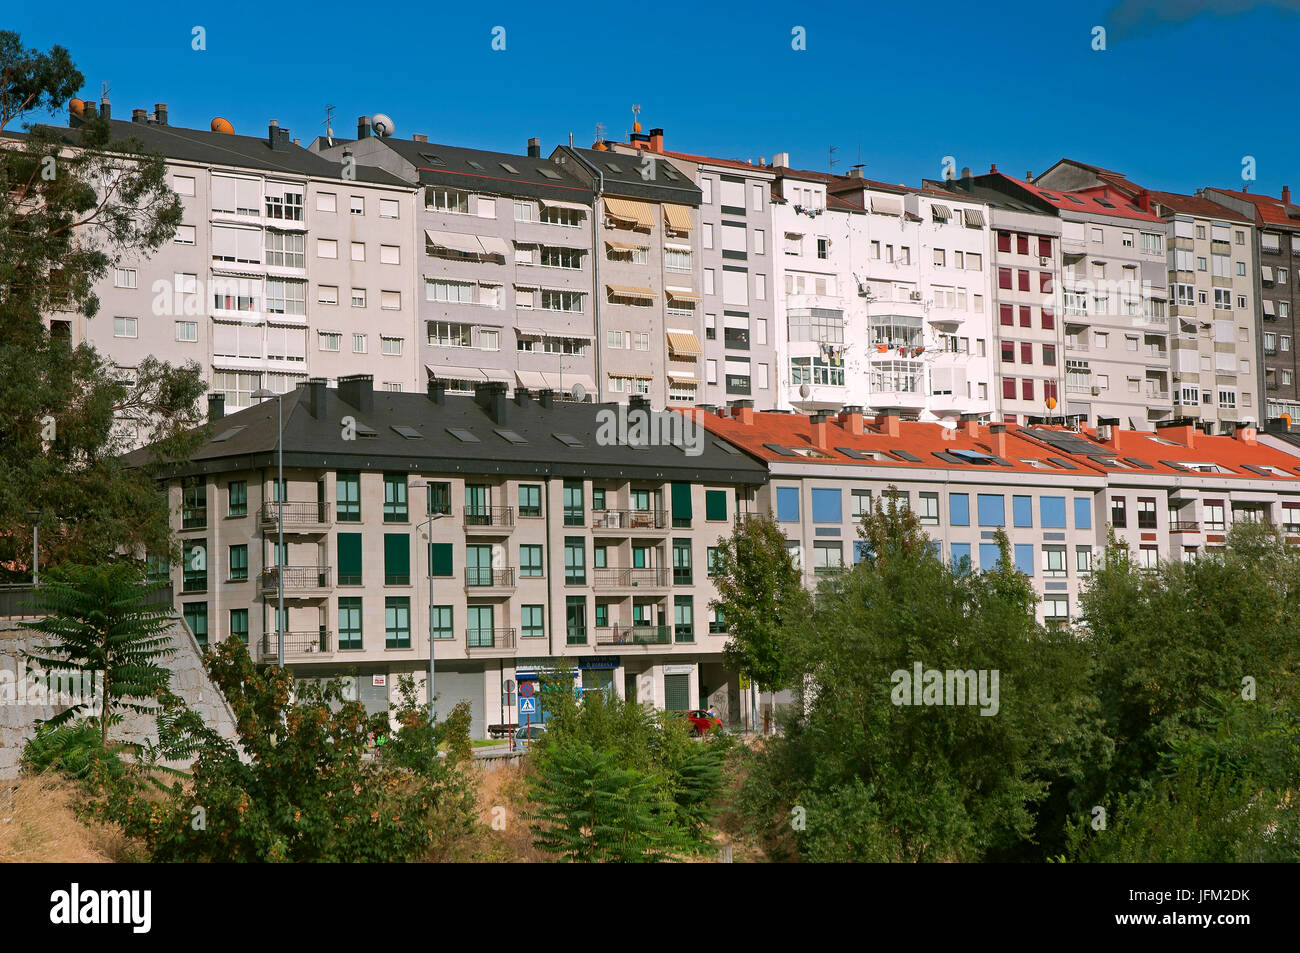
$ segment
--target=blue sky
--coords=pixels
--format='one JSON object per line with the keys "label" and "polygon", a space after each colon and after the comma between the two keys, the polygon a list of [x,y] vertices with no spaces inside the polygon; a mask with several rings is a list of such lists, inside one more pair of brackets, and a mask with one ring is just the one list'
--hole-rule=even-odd
{"label": "blue sky", "polygon": [[[7,10],[3,27],[21,33],[25,46],[65,45],[86,77],[88,97],[107,79],[116,118],[166,101],[172,124],[203,127],[221,114],[241,133],[262,134],[273,117],[305,143],[324,130],[325,105],[334,104],[336,134],[353,135],[357,115],[384,112],[395,118],[398,136],[426,133],[430,140],[521,153],[529,136],[541,136],[544,154],[573,133],[577,144],[589,146],[599,121],[610,138],[624,138],[639,102],[644,128],[664,127],[667,148],[743,159],[788,152],[795,167],[827,170],[828,147],[837,146],[838,173],[862,159],[869,177],[912,185],[939,174],[944,155],[981,173],[993,162],[1012,175],[1041,171],[1062,154],[1116,169],[1151,187],[1188,192],[1203,185],[1240,188],[1243,156],[1255,157],[1258,177],[1251,190],[1276,194],[1284,183],[1300,189],[1289,158],[1299,154],[1294,51],[1300,41],[1300,1],[1184,0],[952,4],[689,4],[543,4],[373,5],[384,17],[369,17],[367,4],[320,0],[308,6],[237,2],[196,6],[145,1],[100,16],[104,7],[26,4]],[[1092,50],[1093,27],[1108,27],[1106,51]],[[793,27],[806,28],[807,50],[791,49]],[[191,49],[194,26],[206,29],[206,51]],[[505,51],[490,48],[496,26],[505,27]]]}

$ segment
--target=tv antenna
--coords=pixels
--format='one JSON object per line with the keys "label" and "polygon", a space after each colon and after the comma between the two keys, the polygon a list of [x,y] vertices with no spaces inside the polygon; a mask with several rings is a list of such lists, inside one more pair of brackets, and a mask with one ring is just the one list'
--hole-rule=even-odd
{"label": "tv antenna", "polygon": [[326,117],[321,124],[325,127],[325,132],[328,145],[333,146],[333,134],[332,125],[335,106],[326,104]]}
{"label": "tv antenna", "polygon": [[828,173],[833,174],[833,167],[838,160],[833,156],[837,150],[837,147],[831,146],[828,151]]}
{"label": "tv antenna", "polygon": [[603,142],[604,138],[603,134],[606,128],[605,124],[598,122],[595,126],[595,134],[596,142]]}

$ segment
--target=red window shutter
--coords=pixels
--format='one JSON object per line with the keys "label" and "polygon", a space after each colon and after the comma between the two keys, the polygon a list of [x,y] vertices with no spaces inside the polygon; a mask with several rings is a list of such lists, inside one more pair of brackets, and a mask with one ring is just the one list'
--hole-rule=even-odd
{"label": "red window shutter", "polygon": [[1032,344],[1028,342],[1021,342],[1021,364],[1033,364],[1033,351]]}
{"label": "red window shutter", "polygon": [[1014,322],[1013,311],[1013,306],[1009,304],[1000,305],[1000,324],[1006,326],[1012,326]]}
{"label": "red window shutter", "polygon": [[1057,399],[1057,381],[1046,381],[1044,385],[1045,394],[1045,398],[1049,397],[1053,399]]}
{"label": "red window shutter", "polygon": [[1051,293],[1053,289],[1052,282],[1052,275],[1048,272],[1040,272],[1040,292],[1047,293]]}
{"label": "red window shutter", "polygon": [[1031,379],[1024,379],[1022,382],[1022,398],[1027,401],[1032,401],[1034,398],[1034,381]]}
{"label": "red window shutter", "polygon": [[1001,358],[1003,362],[1014,363],[1015,358],[1014,343],[1010,342],[1003,342],[1001,346]]}
{"label": "red window shutter", "polygon": [[1054,329],[1054,310],[1043,307],[1041,314],[1041,325],[1044,330],[1050,330]]}
{"label": "red window shutter", "polygon": [[1020,325],[1023,327],[1031,327],[1032,323],[1031,319],[1032,311],[1031,306],[1020,306]]}
{"label": "red window shutter", "polygon": [[1022,255],[1027,255],[1029,252],[1029,236],[1026,234],[1017,234],[1017,252]]}
{"label": "red window shutter", "polygon": [[1019,270],[1018,275],[1018,282],[1019,290],[1028,292],[1030,290],[1030,273],[1026,270]]}
{"label": "red window shutter", "polygon": [[1003,399],[1014,399],[1016,396],[1015,378],[1004,378],[1002,380]]}
{"label": "red window shutter", "polygon": [[1051,257],[1052,253],[1052,238],[1040,236],[1038,240],[1039,246],[1039,255],[1042,257]]}
{"label": "red window shutter", "polygon": [[997,238],[997,248],[999,252],[1006,253],[1010,253],[1011,249],[1011,233],[999,230]]}
{"label": "red window shutter", "polygon": [[999,268],[999,288],[1008,290],[1012,289],[1012,270],[1008,268]]}

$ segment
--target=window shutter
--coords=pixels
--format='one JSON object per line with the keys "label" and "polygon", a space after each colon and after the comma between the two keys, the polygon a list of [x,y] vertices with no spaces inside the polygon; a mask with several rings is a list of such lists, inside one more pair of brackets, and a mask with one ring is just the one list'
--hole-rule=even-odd
{"label": "window shutter", "polygon": [[680,520],[686,521],[687,526],[692,518],[691,484],[674,482],[671,486],[671,496],[672,518],[675,524]]}
{"label": "window shutter", "polygon": [[385,576],[405,576],[409,578],[410,572],[410,557],[409,534],[403,533],[384,533]]}
{"label": "window shutter", "polygon": [[347,584],[360,584],[362,580],[362,557],[361,534],[355,533],[339,533],[337,539],[338,563],[337,571],[340,585]]}
{"label": "window shutter", "polygon": [[431,572],[433,576],[447,577],[453,575],[453,548],[451,543],[430,543],[430,556]]}
{"label": "window shutter", "polygon": [[713,521],[722,521],[727,519],[726,490],[708,490],[706,494],[706,520]]}

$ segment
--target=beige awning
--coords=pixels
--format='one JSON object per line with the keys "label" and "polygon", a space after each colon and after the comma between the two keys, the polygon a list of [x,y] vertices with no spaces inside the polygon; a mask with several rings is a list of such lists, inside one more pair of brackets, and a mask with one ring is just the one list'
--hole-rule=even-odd
{"label": "beige awning", "polygon": [[688,208],[684,206],[667,204],[663,206],[666,223],[671,230],[682,232],[689,232],[692,228]]}
{"label": "beige awning", "polygon": [[595,381],[590,375],[568,372],[547,372],[548,379],[554,381],[556,390],[572,391],[575,386],[580,385],[584,388],[586,394],[594,396],[596,389]]}
{"label": "beige awning", "polygon": [[1273,315],[1275,312],[1275,306],[1273,301],[1265,298],[1262,303],[1264,313],[1268,315]]}
{"label": "beige awning", "polygon": [[695,376],[678,374],[669,374],[668,379],[673,383],[693,386],[697,386],[699,382]]}
{"label": "beige awning", "polygon": [[965,224],[967,227],[980,228],[984,227],[985,222],[982,210],[974,209],[966,209],[964,212]]}
{"label": "beige awning", "polygon": [[551,386],[547,381],[542,372],[522,369],[516,371],[515,375],[519,384],[529,388],[546,388]]}
{"label": "beige awning", "polygon": [[671,349],[675,354],[695,357],[702,354],[702,348],[699,341],[694,332],[684,331],[668,331],[666,336]]}
{"label": "beige awning", "polygon": [[436,379],[471,380],[484,380],[488,377],[481,368],[455,365],[426,365],[426,370],[429,375]]}
{"label": "beige awning", "polygon": [[1262,280],[1270,282],[1274,281],[1273,268],[1266,265],[1261,267]]}
{"label": "beige awning", "polygon": [[502,238],[491,236],[477,236],[485,254],[507,256],[511,252],[508,243]]}
{"label": "beige awning", "polygon": [[654,219],[652,212],[652,207],[648,203],[627,199],[606,197],[605,202],[605,210],[612,217],[631,222],[648,229],[652,227]]}
{"label": "beige awning", "polygon": [[931,206],[933,217],[941,221],[948,221],[951,216],[951,210],[946,206],[934,202]]}
{"label": "beige awning", "polygon": [[688,289],[670,286],[666,286],[665,290],[670,298],[685,301],[697,302],[701,300],[699,295]]}
{"label": "beige awning", "polygon": [[426,240],[431,244],[444,248],[474,255],[480,255],[485,252],[478,236],[454,233],[426,230]]}
{"label": "beige awning", "polygon": [[648,250],[648,246],[608,240],[604,243],[609,247],[618,250],[630,251],[641,250]]}
{"label": "beige awning", "polygon": [[891,196],[877,196],[873,195],[871,198],[871,211],[874,213],[901,216],[903,211],[903,205],[901,199]]}
{"label": "beige awning", "polygon": [[654,299],[655,295],[652,289],[630,286],[615,285],[611,284],[607,286],[608,292],[619,296],[650,299]]}
{"label": "beige awning", "polygon": [[560,208],[588,212],[590,211],[590,206],[579,203],[547,199],[541,199],[540,203],[547,207]]}
{"label": "beige awning", "polygon": [[609,377],[614,378],[616,377],[649,380],[653,380],[653,375],[637,371],[618,371],[616,372],[609,372]]}

